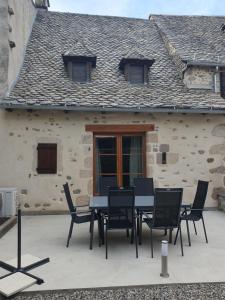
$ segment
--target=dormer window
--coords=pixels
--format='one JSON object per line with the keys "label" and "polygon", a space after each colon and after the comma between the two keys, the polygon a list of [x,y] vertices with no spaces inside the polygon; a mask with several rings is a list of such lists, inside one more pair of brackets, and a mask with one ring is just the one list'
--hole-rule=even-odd
{"label": "dormer window", "polygon": [[134,53],[129,53],[126,57],[122,58],[119,65],[119,68],[123,71],[125,78],[129,83],[134,84],[141,84],[148,83],[148,73],[149,67],[151,67],[155,60],[152,58],[147,58],[140,54],[136,52],[132,52]]}
{"label": "dormer window", "polygon": [[92,68],[96,67],[96,62],[97,58],[87,48],[83,43],[77,42],[73,49],[66,52],[62,55],[63,60],[67,70],[68,74],[72,81],[80,83],[85,83],[91,81],[91,76]]}

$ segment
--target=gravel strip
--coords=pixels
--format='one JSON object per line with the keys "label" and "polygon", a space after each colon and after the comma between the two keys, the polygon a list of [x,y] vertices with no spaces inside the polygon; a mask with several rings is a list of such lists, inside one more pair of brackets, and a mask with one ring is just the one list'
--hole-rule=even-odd
{"label": "gravel strip", "polygon": [[[225,283],[195,283],[191,284],[180,284],[158,285],[130,287],[105,288],[85,289],[63,290],[46,291],[28,292],[24,292],[14,296],[9,299],[20,300],[28,299],[37,300],[44,300],[42,299],[50,300],[54,299],[67,300],[74,299],[78,300],[82,299],[89,300],[93,300],[97,299],[102,300],[124,300],[126,299],[131,300],[144,299],[142,300],[152,299],[156,300],[158,299],[162,300],[167,299],[187,299],[191,300],[193,299],[197,300],[218,299],[225,299]],[[2,296],[0,296],[0,300],[7,299]]]}

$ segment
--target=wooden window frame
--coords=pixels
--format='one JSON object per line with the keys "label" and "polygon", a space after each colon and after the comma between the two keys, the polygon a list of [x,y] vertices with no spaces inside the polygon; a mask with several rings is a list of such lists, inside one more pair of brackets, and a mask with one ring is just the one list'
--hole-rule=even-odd
{"label": "wooden window frame", "polygon": [[[38,143],[37,148],[37,169],[36,169],[38,174],[57,174],[57,144],[55,143]],[[42,152],[45,148],[48,151],[54,151],[54,153],[52,157],[51,156],[52,162],[46,167],[40,166],[40,159],[41,161],[40,155],[44,155],[40,153],[42,149]],[[51,163],[53,165],[50,167]]]}
{"label": "wooden window frame", "polygon": [[[142,148],[143,168],[143,172],[141,173],[145,178],[147,170],[146,163],[146,132],[116,132],[112,131],[114,132],[107,132],[107,133],[108,135],[116,138],[116,153],[117,165],[116,174],[118,182],[118,186],[122,186],[124,173],[122,173],[123,162],[122,159],[122,137],[125,136],[142,136],[143,145]],[[93,195],[99,195],[96,191],[96,136],[105,136],[106,132],[94,132],[93,137]]]}

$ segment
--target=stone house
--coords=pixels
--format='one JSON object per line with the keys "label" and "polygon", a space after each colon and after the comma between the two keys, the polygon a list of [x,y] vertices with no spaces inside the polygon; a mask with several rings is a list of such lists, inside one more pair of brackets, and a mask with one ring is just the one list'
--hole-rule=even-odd
{"label": "stone house", "polygon": [[23,209],[28,212],[39,211],[62,211],[67,209],[61,185],[68,181],[76,203],[87,203],[91,195],[101,193],[101,183],[104,177],[116,177],[118,184],[122,186],[132,184],[133,178],[139,176],[153,177],[156,187],[183,187],[185,200],[192,202],[198,179],[211,181],[206,206],[217,207],[217,192],[225,190],[225,77],[224,73],[225,63],[225,18],[221,17],[172,16],[152,15],[147,20],[141,19],[53,12],[47,10],[48,1],[38,1],[38,8],[29,0],[20,1],[2,0],[0,6],[0,50],[2,54],[0,60],[0,108],[0,186],[16,186],[23,202]]}

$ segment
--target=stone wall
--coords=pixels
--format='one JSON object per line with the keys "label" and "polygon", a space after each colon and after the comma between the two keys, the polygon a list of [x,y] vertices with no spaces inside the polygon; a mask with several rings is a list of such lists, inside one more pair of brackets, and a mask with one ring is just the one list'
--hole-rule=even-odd
{"label": "stone wall", "polygon": [[[225,181],[225,145],[224,141],[225,131],[224,116],[206,115],[158,114],[106,113],[85,113],[71,112],[67,114],[63,112],[38,111],[30,112],[17,110],[12,112],[0,111],[0,140],[2,141],[0,149],[0,187],[17,187],[19,193],[23,202],[23,209],[29,211],[59,211],[67,209],[62,184],[68,180],[72,194],[77,203],[87,203],[92,192],[93,186],[92,174],[93,170],[93,146],[92,133],[85,131],[85,124],[155,124],[155,132],[147,132],[147,176],[153,176],[156,187],[184,187],[184,200],[192,202],[195,192],[198,179],[209,180],[210,184],[207,201],[207,206],[217,206],[216,196],[218,192],[224,191]],[[36,173],[37,161],[37,152],[36,147],[39,142],[53,142],[58,144],[58,171],[56,175],[41,175]],[[167,164],[161,164],[160,157],[162,152],[167,152]]]}
{"label": "stone wall", "polygon": [[0,3],[0,98],[4,95],[5,95],[8,89],[8,62],[9,52],[8,31],[8,11],[7,0],[1,0]]}
{"label": "stone wall", "polygon": [[36,9],[33,4],[32,0],[1,0],[0,3],[0,98],[5,96],[8,91],[13,87],[20,71],[24,58],[26,46],[31,32],[33,23],[36,15]]}
{"label": "stone wall", "polygon": [[[214,80],[215,68],[192,66],[194,67],[188,67],[184,74],[184,82],[187,87],[193,89],[203,89],[210,90],[214,91],[215,89],[214,84],[215,86]],[[219,87],[218,89],[218,93],[220,91]],[[218,85],[219,83],[219,77],[218,79]]]}

